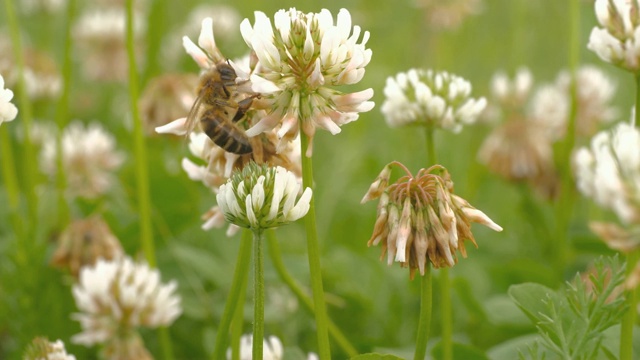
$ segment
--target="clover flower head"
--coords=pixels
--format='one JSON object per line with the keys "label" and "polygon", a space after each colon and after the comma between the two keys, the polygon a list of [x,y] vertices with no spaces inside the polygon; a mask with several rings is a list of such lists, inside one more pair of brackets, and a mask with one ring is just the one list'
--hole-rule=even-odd
{"label": "clover flower head", "polygon": [[[108,133],[97,123],[92,123],[86,126],[79,121],[74,121],[65,128],[62,137],[62,149],[63,167],[67,177],[69,193],[74,196],[79,196],[87,198],[95,198],[107,192],[114,180],[112,172],[120,166],[124,160],[123,155],[115,150],[115,140],[112,135]],[[57,172],[56,163],[57,145],[54,137],[49,137],[43,144],[41,155],[41,166],[44,172],[53,177]]]}
{"label": "clover flower head", "polygon": [[291,172],[281,167],[273,167],[261,166],[250,162],[242,171],[235,171],[227,182],[220,187],[217,196],[218,204],[227,221],[238,226],[257,230],[280,226],[299,219],[305,215],[309,210],[312,191],[307,187],[298,199],[301,188],[298,178]]}
{"label": "clover flower head", "polygon": [[0,74],[0,124],[14,120],[17,116],[18,110],[15,105],[10,102],[13,97],[13,92],[9,89],[4,88],[4,78]]}
{"label": "clover flower head", "polygon": [[[363,199],[363,202],[379,198],[377,216],[372,236],[368,242],[368,246],[382,244],[382,257],[387,253],[387,261],[390,266],[394,261],[400,262],[402,267],[409,267],[411,279],[418,269],[423,276],[428,261],[436,268],[455,266],[457,262],[456,250],[460,252],[463,257],[467,256],[464,241],[468,240],[477,246],[470,228],[471,222],[477,222],[497,231],[502,231],[501,227],[492,221],[487,215],[471,206],[468,202],[453,193],[453,184],[447,170],[439,164],[426,169],[421,169],[415,177],[401,163],[393,162],[385,167],[380,176],[376,179]],[[388,177],[392,166],[400,167],[407,173],[392,184],[388,186]]]}
{"label": "clover flower head", "polygon": [[[319,13],[304,13],[293,8],[276,12],[273,23],[263,12],[256,12],[253,26],[247,18],[241,24],[241,34],[257,59],[257,63],[250,76],[253,91],[261,94],[264,106],[271,110],[246,132],[250,137],[275,128],[281,141],[289,141],[297,136],[300,128],[312,141],[317,127],[327,130],[335,135],[341,131],[341,126],[357,119],[360,112],[370,111],[375,104],[369,100],[373,95],[372,89],[345,94],[332,87],[356,84],[363,78],[366,66],[370,61],[373,52],[365,47],[370,34],[366,30],[360,39],[362,31],[359,26],[352,26],[351,15],[346,9],[340,9],[335,22],[329,10],[324,9]],[[312,156],[311,142],[306,156]]]}
{"label": "clover flower head", "polygon": [[[607,75],[595,66],[586,65],[579,68],[576,73],[577,107],[575,130],[578,136],[592,136],[598,129],[600,125],[609,123],[617,117],[617,111],[611,104],[617,86]],[[533,96],[530,106],[529,113],[531,120],[537,122],[541,128],[546,129],[549,138],[553,141],[557,141],[563,138],[567,132],[568,121],[570,114],[571,91],[570,87],[571,77],[567,71],[561,71],[553,84],[542,86]]]}
{"label": "clover flower head", "polygon": [[89,218],[73,221],[62,233],[58,240],[58,246],[52,257],[51,263],[57,267],[68,268],[70,272],[74,277],[78,276],[81,267],[94,265],[99,259],[114,260],[124,256],[124,252],[118,238],[113,234],[105,221],[96,215]]}
{"label": "clover flower head", "polygon": [[432,29],[439,30],[454,30],[460,27],[464,20],[470,16],[478,14],[482,9],[482,0],[416,0],[415,2],[418,7],[423,9],[425,13],[427,22]]}
{"label": "clover flower head", "polygon": [[47,338],[37,337],[29,344],[23,356],[23,360],[76,360],[76,356],[67,354],[64,343],[60,340],[51,343]]}
{"label": "clover flower head", "polygon": [[[126,25],[126,19],[124,8],[112,7],[113,8],[91,10],[82,14],[74,25],[73,35],[82,59],[82,70],[89,79],[108,82],[112,81],[121,82],[127,80],[128,70],[128,58],[125,41]],[[145,29],[144,18],[139,11],[135,11],[133,23],[134,27],[133,32],[136,44],[135,49],[139,60],[143,54],[141,43]]]}
{"label": "clover flower head", "polygon": [[71,316],[81,324],[82,332],[72,337],[72,342],[89,346],[96,344],[105,344],[107,351],[120,353],[124,351],[128,353],[136,352],[145,353],[136,329],[140,327],[153,328],[170,325],[181,313],[180,298],[176,293],[177,284],[174,280],[166,284],[161,283],[159,271],[143,263],[136,263],[127,256],[113,261],[100,260],[93,266],[82,268],[78,284],[73,286],[73,296],[80,312]]}
{"label": "clover flower head", "polygon": [[150,80],[140,97],[139,106],[142,121],[147,134],[155,134],[154,128],[165,125],[189,112],[191,106],[195,100],[195,95],[194,90],[198,85],[198,77],[192,74],[174,74],[172,73],[159,76]]}
{"label": "clover flower head", "polygon": [[[275,336],[270,336],[267,338],[263,339],[263,360],[279,360],[283,359],[284,353],[284,349],[281,341]],[[253,334],[247,334],[240,337],[240,360],[252,360]],[[226,355],[227,360],[232,359],[232,353],[231,349],[228,349]]]}
{"label": "clover flower head", "polygon": [[453,132],[459,132],[463,125],[473,124],[486,106],[486,98],[475,99],[470,97],[472,88],[470,83],[462,78],[444,71],[438,73],[432,70],[412,69],[407,72],[398,73],[395,77],[389,77],[384,88],[385,100],[381,109],[389,126],[394,127],[417,124],[437,127],[449,130]]}
{"label": "clover flower head", "polygon": [[590,35],[588,48],[593,51],[603,60],[622,68],[635,73],[640,70],[640,8],[638,0],[596,0],[594,6],[597,19],[601,27],[594,27]]}
{"label": "clover flower head", "polygon": [[528,99],[534,82],[533,76],[530,70],[526,67],[520,67],[517,71],[513,79],[510,79],[506,73],[502,71],[495,73],[491,80],[491,94],[494,100],[502,106],[516,109],[522,107]]}
{"label": "clover flower head", "polygon": [[633,124],[621,123],[609,131],[602,131],[595,135],[592,140],[590,148],[584,147],[579,149],[574,155],[574,165],[578,189],[586,196],[592,199],[601,206],[614,212],[623,223],[631,225],[640,225],[640,132]]}

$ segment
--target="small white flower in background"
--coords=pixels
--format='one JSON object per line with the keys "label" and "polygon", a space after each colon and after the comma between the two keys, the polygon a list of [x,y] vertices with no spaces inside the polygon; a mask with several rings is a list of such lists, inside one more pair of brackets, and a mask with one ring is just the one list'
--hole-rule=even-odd
{"label": "small white flower in background", "polygon": [[517,71],[513,79],[509,79],[506,73],[501,71],[493,75],[491,82],[491,94],[495,101],[499,102],[503,106],[508,106],[514,108],[522,107],[528,99],[533,85],[533,76],[530,70],[525,67],[520,67]]}
{"label": "small white flower in background", "polygon": [[[114,179],[112,172],[120,166],[124,159],[122,154],[117,152],[115,148],[116,143],[114,137],[108,133],[97,123],[92,123],[86,126],[81,121],[74,121],[67,126],[62,135],[62,149],[63,167],[66,174],[68,185],[67,189],[72,196],[79,196],[87,198],[95,198],[107,192]],[[49,137],[43,144],[40,161],[43,171],[50,176],[55,176],[57,169],[57,154],[55,137]]]}
{"label": "small white flower in background", "polygon": [[309,211],[312,189],[307,187],[298,199],[301,188],[299,181],[295,174],[281,167],[275,167],[259,166],[254,163],[250,163],[240,171],[235,171],[227,182],[220,187],[217,196],[218,205],[227,221],[238,226],[257,230],[280,226],[302,218]]}
{"label": "small white flower in background", "polygon": [[575,152],[574,163],[578,189],[586,196],[590,198],[603,207],[614,211],[621,221],[629,225],[640,225],[640,132],[633,124],[621,123],[611,130],[601,132],[594,136],[590,148],[584,147]]}
{"label": "small white flower in background", "polygon": [[26,14],[31,14],[39,12],[48,13],[48,14],[57,12],[67,5],[67,0],[22,0],[19,1],[22,11]]}
{"label": "small white flower in background", "polygon": [[[180,298],[176,293],[177,284],[174,280],[166,284],[161,283],[159,270],[150,268],[146,263],[135,263],[130,258],[126,257],[111,261],[98,260],[95,266],[81,268],[79,283],[73,286],[73,296],[80,312],[72,315],[73,319],[79,321],[83,331],[71,338],[73,343],[89,346],[100,344],[106,345],[105,351],[112,353],[111,358],[115,358],[113,352],[132,354],[133,352],[145,353],[144,348],[135,329],[142,327],[153,328],[170,325],[182,313]],[[127,348],[131,344],[135,345],[135,349]]]}
{"label": "small white flower in background", "polygon": [[361,27],[352,25],[350,13],[345,9],[340,10],[334,23],[331,11],[324,9],[319,13],[304,13],[293,8],[287,10],[280,10],[275,14],[273,23],[263,12],[256,12],[253,26],[247,18],[241,24],[241,34],[259,61],[250,77],[253,92],[262,94],[261,101],[271,111],[248,130],[247,135],[254,136],[275,128],[282,143],[296,138],[300,129],[311,139],[305,156],[312,156],[312,142],[317,126],[335,135],[341,131],[340,126],[358,119],[359,113],[371,110],[375,104],[369,101],[373,95],[373,89],[344,94],[332,87],[356,84],[363,78],[366,66],[370,61],[373,52],[365,47],[370,33],[365,31],[360,41]]}
{"label": "small white flower in background", "polygon": [[67,354],[64,343],[60,340],[51,343],[47,338],[37,337],[29,344],[23,356],[23,360],[76,360],[76,356]]}
{"label": "small white flower in background", "polygon": [[[586,65],[579,68],[576,73],[577,107],[575,130],[577,135],[591,137],[598,129],[600,125],[609,123],[615,119],[618,111],[611,105],[616,89],[615,83],[601,70],[594,66]],[[545,130],[552,141],[560,140],[566,135],[570,110],[571,95],[570,90],[571,75],[566,71],[561,71],[554,84],[541,87],[534,95],[530,105],[529,117]]]}
{"label": "small white flower in background", "polygon": [[[283,359],[284,348],[280,340],[275,336],[269,336],[268,338],[263,340],[263,360],[279,360]],[[240,360],[252,360],[253,334],[242,335],[240,339]],[[232,359],[232,353],[231,349],[228,349],[226,354],[227,360]]]}
{"label": "small white flower in background", "polygon": [[479,14],[482,9],[482,0],[415,0],[416,6],[424,10],[427,23],[431,28],[438,30],[454,30],[460,27],[460,26],[468,16]]}
{"label": "small white flower in background", "polygon": [[0,124],[14,120],[17,116],[18,110],[15,105],[10,102],[13,98],[13,94],[12,90],[4,88],[4,78],[0,74]]}
{"label": "small white flower in background", "polygon": [[589,43],[587,47],[594,52],[603,60],[610,63],[632,72],[638,72],[640,69],[640,5],[638,0],[596,0],[594,5],[596,16],[601,27],[594,27],[590,35]]}
{"label": "small white flower in background", "polygon": [[436,72],[432,70],[412,69],[405,73],[401,72],[394,77],[388,77],[384,90],[385,100],[381,109],[389,126],[394,127],[416,124],[428,125],[445,129],[455,132],[459,132],[463,125],[473,124],[486,106],[486,98],[475,99],[470,97],[472,88],[470,83],[461,77],[444,72]]}
{"label": "small white flower in background", "polygon": [[[96,9],[83,13],[74,25],[73,35],[81,57],[82,69],[86,77],[92,80],[122,82],[126,80],[128,75],[128,58],[126,48],[126,16],[123,8]],[[140,46],[146,27],[144,23],[144,18],[139,11],[134,12],[133,29],[136,44],[135,49],[139,60],[143,52],[144,47]]]}

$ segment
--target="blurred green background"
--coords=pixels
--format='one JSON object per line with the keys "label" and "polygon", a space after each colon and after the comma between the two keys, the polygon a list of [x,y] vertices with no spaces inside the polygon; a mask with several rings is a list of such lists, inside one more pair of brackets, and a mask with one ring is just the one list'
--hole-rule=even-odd
{"label": "blurred green background", "polygon": [[[241,18],[253,19],[253,11],[260,10],[271,16],[279,9],[293,7],[306,12],[350,10],[354,23],[372,34],[367,46],[374,52],[364,78],[353,90],[374,88],[376,108],[344,127],[338,136],[318,131],[314,147],[315,192],[324,282],[330,315],[360,352],[385,351],[408,357],[413,351],[419,307],[419,281],[410,281],[408,270],[379,261],[380,249],[366,247],[375,219],[375,203],[360,204],[360,200],[384,164],[397,159],[414,172],[426,166],[425,134],[415,128],[389,129],[380,111],[386,78],[413,67],[443,69],[470,80],[474,96],[488,96],[491,76],[500,69],[512,74],[520,65],[530,67],[537,85],[552,82],[559,71],[567,68],[569,49],[569,0],[484,0],[479,14],[466,18],[458,29],[438,32],[427,26],[425,12],[410,1],[349,0],[317,2],[307,1],[207,2],[235,7]],[[506,230],[499,234],[477,225],[473,229],[480,248],[469,248],[469,258],[463,259],[450,271],[453,279],[454,339],[495,357],[496,346],[536,331],[505,294],[511,283],[536,282],[555,288],[587,266],[596,255],[610,253],[587,228],[588,219],[611,218],[577,195],[568,240],[574,250],[564,272],[555,271],[546,247],[555,224],[553,205],[489,173],[476,159],[477,150],[490,129],[486,125],[466,126],[460,135],[436,131],[436,144],[439,162],[450,170],[458,194],[483,211]],[[227,238],[224,229],[202,232],[200,216],[215,203],[215,196],[201,184],[189,180],[179,165],[188,152],[186,141],[169,136],[147,137],[150,178],[154,236],[162,279],[177,279],[184,313],[170,329],[176,359],[201,359],[209,355],[230,284],[240,237]],[[62,225],[57,223],[54,182],[43,175],[38,176],[40,204],[37,230],[28,259],[21,263],[15,258],[15,238],[9,222],[8,206],[0,209],[0,359],[19,359],[26,344],[38,334],[65,341],[68,351],[80,359],[96,358],[96,350],[70,344],[70,337],[81,329],[69,316],[76,309],[70,291],[71,282],[62,272],[47,265]],[[128,155],[125,164],[118,172],[117,186],[98,204],[73,204],[73,215],[79,218],[98,206],[130,256],[140,251],[132,136],[126,84],[105,84],[87,80],[74,66],[71,94],[70,119],[96,120],[117,137],[119,149]],[[162,49],[171,37],[178,38],[190,12],[203,2],[189,1],[149,1],[144,8],[149,28],[141,52],[146,58],[140,69],[141,89],[150,78],[168,72],[197,72],[196,66],[177,41],[178,63],[170,63]],[[267,305],[265,334],[278,336],[287,348],[298,348],[303,352],[315,351],[314,321],[279,279],[267,259],[266,268]],[[66,19],[64,10],[54,13],[19,13],[24,43],[50,53],[61,67]],[[580,63],[597,65],[618,83],[615,105],[625,121],[633,100],[633,78],[601,60],[585,48],[591,28],[596,24],[592,1],[581,1]],[[309,291],[306,243],[301,222],[280,229],[277,233],[287,267]],[[238,32],[234,38],[217,41],[228,58],[243,56],[247,48]],[[20,115],[15,122],[2,124],[11,132],[19,173],[22,168]],[[33,103],[36,120],[53,120],[57,102],[44,100]],[[434,292],[432,345],[439,341],[438,291]],[[149,350],[161,357],[155,330],[142,333]],[[251,331],[252,305],[249,291],[245,305],[245,334]],[[7,33],[5,12],[0,12],[0,33]],[[337,360],[347,357],[334,342],[332,349]],[[84,0],[79,4],[78,15],[93,5]],[[74,49],[74,65],[84,61]],[[6,203],[6,193],[0,190],[0,203]]]}

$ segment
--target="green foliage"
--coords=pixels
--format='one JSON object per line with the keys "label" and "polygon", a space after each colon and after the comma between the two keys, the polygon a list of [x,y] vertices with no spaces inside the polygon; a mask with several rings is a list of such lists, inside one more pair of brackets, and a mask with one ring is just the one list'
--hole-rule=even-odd
{"label": "green foliage", "polygon": [[[600,258],[595,264],[593,272],[585,276],[576,275],[572,282],[567,282],[566,288],[561,291],[555,291],[545,286],[533,283],[514,285],[510,287],[509,294],[517,305],[531,320],[536,325],[541,339],[540,343],[560,357],[568,359],[596,359],[600,356],[611,356],[611,351],[604,347],[605,332],[620,320],[625,309],[624,299],[619,296],[620,286],[624,279],[624,268],[620,265],[617,257],[611,258]],[[529,355],[537,359],[537,340],[529,349]]]}

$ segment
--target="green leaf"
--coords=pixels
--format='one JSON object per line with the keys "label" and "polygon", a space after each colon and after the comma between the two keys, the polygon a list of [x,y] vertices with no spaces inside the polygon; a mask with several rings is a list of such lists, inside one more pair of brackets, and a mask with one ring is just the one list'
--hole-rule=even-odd
{"label": "green leaf", "polygon": [[530,321],[509,296],[505,294],[499,294],[487,299],[484,304],[488,317],[488,321],[493,325],[521,328],[527,329],[530,328]]}
{"label": "green leaf", "polygon": [[[488,350],[487,354],[490,359],[518,359],[520,354],[526,354],[529,347],[533,346],[537,342],[542,344],[542,340],[539,334],[529,334],[513,338],[496,345]],[[544,356],[548,359],[552,359],[554,354],[548,351],[543,347],[539,347],[542,356]]]}
{"label": "green leaf", "polygon": [[541,320],[540,315],[542,313],[544,314],[548,312],[548,307],[542,300],[548,299],[556,303],[560,302],[557,294],[554,290],[542,285],[534,283],[524,283],[510,286],[508,291],[509,295],[520,309],[536,324]]}
{"label": "green leaf", "polygon": [[221,260],[218,259],[209,252],[185,244],[177,243],[170,244],[171,250],[177,261],[181,262],[186,267],[192,270],[204,279],[207,279],[218,286],[228,285],[230,282],[230,277],[227,270],[220,266]]}
{"label": "green leaf", "polygon": [[[455,343],[454,341],[453,346],[453,360],[487,360],[489,359],[485,353],[481,350],[472,346],[465,344]],[[437,359],[441,359],[443,357],[442,342],[438,342],[434,347],[431,352],[432,356]]]}
{"label": "green leaf", "polygon": [[351,360],[403,360],[403,358],[398,357],[394,355],[385,354],[369,353],[367,354],[362,354],[351,358]]}

